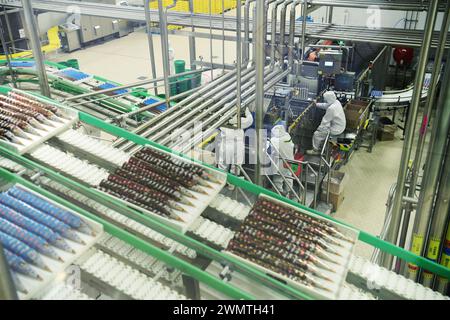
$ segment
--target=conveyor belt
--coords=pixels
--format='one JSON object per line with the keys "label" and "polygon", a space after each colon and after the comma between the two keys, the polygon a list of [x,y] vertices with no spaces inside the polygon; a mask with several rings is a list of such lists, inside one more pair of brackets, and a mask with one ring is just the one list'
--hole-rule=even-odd
{"label": "conveyor belt", "polygon": [[352,283],[365,290],[383,299],[433,300],[450,300],[450,297],[444,296],[438,292],[424,286],[394,272],[372,263],[365,259],[354,255],[350,265],[349,275],[347,277],[347,281]]}
{"label": "conveyor belt", "polygon": [[[411,85],[407,88],[402,90],[390,91],[386,91],[382,92],[381,96],[374,96],[375,103],[376,105],[387,106],[406,105],[410,103],[412,99],[414,91],[414,87],[415,86]],[[422,98],[423,100],[427,98],[428,91],[431,77],[431,73],[427,73],[424,80],[425,84],[422,90]]]}
{"label": "conveyor belt", "polygon": [[167,265],[155,258],[121,240],[118,238],[105,233],[97,245],[97,247],[104,251],[128,264],[130,264],[141,272],[152,277],[157,277],[171,283],[175,283],[177,287],[182,287],[181,275],[181,271],[171,269],[170,273],[168,269]]}
{"label": "conveyor belt", "polygon": [[131,298],[141,300],[186,300],[186,297],[137,270],[101,250],[97,250],[80,266],[82,270],[98,280],[103,284],[107,284]]}
{"label": "conveyor belt", "polygon": [[87,295],[83,293],[77,288],[75,288],[63,282],[59,282],[54,284],[49,291],[40,297],[41,300],[94,300]]}

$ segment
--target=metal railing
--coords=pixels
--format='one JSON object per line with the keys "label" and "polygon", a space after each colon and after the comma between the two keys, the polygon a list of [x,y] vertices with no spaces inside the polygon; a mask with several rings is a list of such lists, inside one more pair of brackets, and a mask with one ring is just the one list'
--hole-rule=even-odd
{"label": "metal railing", "polygon": [[[330,153],[329,142],[330,134],[328,133],[321,151],[318,164],[310,161],[303,161],[288,159],[279,156],[276,158],[283,162],[282,163],[285,168],[289,170],[289,174],[287,175],[281,173],[273,158],[268,152],[268,147],[266,150],[266,154],[276,171],[272,174],[265,174],[265,176],[275,191],[281,196],[283,190],[278,190],[270,176],[279,175],[289,187],[289,191],[291,192],[298,202],[304,205],[310,206],[307,202],[307,195],[309,183],[308,178],[311,172],[314,179],[314,184],[313,207],[317,208],[317,197],[320,187],[320,174],[325,165],[327,169],[326,172],[328,177],[327,190],[327,202],[329,202],[330,182],[331,177],[330,174],[332,163],[330,159]],[[297,165],[301,167],[301,174],[300,179],[292,169],[292,165]],[[299,189],[297,193],[292,185],[286,182],[289,180],[294,180],[297,184]],[[274,150],[280,155],[279,151],[269,140],[268,146]],[[313,169],[313,164],[318,165],[319,169],[317,170]]]}

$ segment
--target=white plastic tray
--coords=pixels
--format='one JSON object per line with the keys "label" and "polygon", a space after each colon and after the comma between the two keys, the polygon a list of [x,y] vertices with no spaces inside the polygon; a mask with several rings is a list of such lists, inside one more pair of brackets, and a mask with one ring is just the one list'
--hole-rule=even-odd
{"label": "white plastic tray", "polygon": [[[189,200],[194,206],[190,206],[176,202],[176,203],[188,212],[181,212],[173,209],[175,213],[179,215],[185,222],[176,221],[176,220],[164,217],[142,208],[137,205],[132,204],[124,200],[111,196],[128,206],[136,209],[155,218],[160,221],[184,233],[189,229],[192,224],[203,212],[220,192],[226,183],[227,176],[225,173],[214,170],[196,162],[193,162],[194,165],[201,167],[220,182],[218,183],[207,182],[214,188],[208,188],[201,186],[197,186],[208,193],[207,195],[188,190],[198,198],[196,199],[189,198]],[[190,161],[177,155],[158,149],[155,150],[169,154],[173,157],[186,162]],[[145,147],[152,148],[149,145]],[[108,193],[104,192],[104,193],[109,195]]]}
{"label": "white plastic tray", "polygon": [[53,75],[58,77],[66,81],[71,82],[76,84],[80,84],[86,81],[94,78],[94,76],[85,72],[81,72],[88,75],[87,77],[79,80],[72,80],[64,76],[64,71],[73,70],[79,72],[81,71],[70,67],[68,68],[65,68],[60,70],[56,70],[53,74]]}
{"label": "white plastic tray", "polygon": [[44,129],[33,128],[39,133],[39,136],[29,133],[25,133],[29,139],[18,137],[17,138],[23,145],[12,143],[4,140],[0,140],[0,144],[6,148],[11,150],[19,154],[23,154],[28,152],[37,146],[71,127],[78,119],[78,112],[63,106],[57,103],[53,103],[49,101],[28,93],[18,90],[12,90],[28,98],[47,104],[56,106],[67,119],[59,118],[62,122],[58,122],[47,119],[52,125],[40,124]]}
{"label": "white plastic tray", "polygon": [[225,250],[224,253],[246,263],[251,265],[255,268],[267,274],[282,280],[290,286],[298,290],[318,299],[337,299],[340,291],[345,282],[350,265],[351,258],[355,249],[355,244],[358,239],[359,231],[341,224],[333,222],[325,218],[307,211],[262,194],[258,198],[264,198],[308,215],[318,219],[330,222],[342,233],[352,239],[355,243],[351,243],[346,241],[341,241],[345,246],[329,245],[334,249],[339,252],[340,256],[335,255],[329,252],[326,252],[336,258],[336,263],[332,265],[336,272],[331,272],[320,268],[320,272],[327,277],[331,278],[332,282],[316,278],[317,283],[324,285],[331,291],[310,287],[295,281],[287,277],[234,254]]}
{"label": "white plastic tray", "polygon": [[62,262],[55,260],[43,255],[40,255],[41,258],[52,271],[50,272],[41,269],[30,265],[30,267],[40,275],[43,279],[42,281],[36,280],[18,273],[15,273],[25,288],[29,292],[25,294],[18,292],[19,299],[24,300],[32,299],[38,297],[45,288],[55,279],[63,279],[66,275],[64,271],[73,261],[77,259],[97,242],[103,233],[103,226],[100,224],[84,216],[82,216],[68,208],[61,205],[19,184],[15,186],[34,194],[42,199],[43,199],[56,206],[68,211],[73,214],[82,218],[95,232],[95,236],[92,236],[76,231],[76,233],[86,244],[84,245],[65,239],[68,244],[75,250],[74,254],[64,251],[53,246],[52,247],[60,256],[65,261]]}
{"label": "white plastic tray", "polygon": [[34,128],[39,134],[39,136],[28,133],[25,134],[31,139],[27,139],[20,137],[16,137],[22,144],[22,145],[9,142],[4,140],[0,140],[0,144],[9,149],[19,154],[23,154],[28,152],[54,136],[66,130],[70,127],[78,120],[77,118],[67,119],[63,119],[59,118],[64,122],[49,121],[55,126],[44,125],[46,124],[40,124],[45,128],[44,130],[40,129]]}

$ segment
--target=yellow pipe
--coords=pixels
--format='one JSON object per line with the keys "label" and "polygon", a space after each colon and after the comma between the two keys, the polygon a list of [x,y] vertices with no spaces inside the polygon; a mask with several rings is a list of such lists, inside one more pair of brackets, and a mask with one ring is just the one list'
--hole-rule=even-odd
{"label": "yellow pipe", "polygon": [[210,136],[210,137],[206,139],[200,144],[199,144],[198,148],[202,148],[201,149],[211,142],[212,140],[216,138],[219,133],[220,132],[215,132],[215,133]]}
{"label": "yellow pipe", "polygon": [[[58,26],[55,26],[50,28],[47,32],[48,40],[49,40],[49,44],[42,46],[42,50],[43,54],[55,51],[61,47],[61,43],[58,34]],[[33,56],[32,52],[33,51],[29,50],[28,51],[18,52],[20,53],[11,54],[10,58],[13,59],[24,58]],[[0,55],[0,59],[2,60],[6,59],[6,55]]]}

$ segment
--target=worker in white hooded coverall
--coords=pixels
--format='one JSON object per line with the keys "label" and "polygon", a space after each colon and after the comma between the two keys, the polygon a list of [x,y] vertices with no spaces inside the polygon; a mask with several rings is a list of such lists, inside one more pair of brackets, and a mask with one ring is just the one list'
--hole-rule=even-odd
{"label": "worker in white hooded coverall", "polygon": [[[271,153],[271,157],[273,161],[272,165],[276,167],[274,171],[273,182],[275,186],[283,195],[287,196],[292,188],[293,186],[292,172],[282,160],[282,159],[289,160],[294,160],[294,144],[290,135],[285,129],[284,125],[277,125],[272,128],[271,133],[270,145]],[[282,174],[285,178],[283,180]]]}
{"label": "worker in white hooded coverall", "polygon": [[247,107],[246,109],[245,116],[241,118],[241,129],[237,129],[237,116],[230,120],[230,125],[234,126],[234,128],[226,127],[221,127],[219,136],[218,136],[216,148],[216,160],[219,168],[237,175],[239,171],[237,166],[243,164],[245,160],[245,137],[244,130],[250,127],[253,122],[253,116]]}
{"label": "worker in white hooded coverall", "polygon": [[306,154],[320,154],[321,149],[324,142],[329,132],[331,136],[337,136],[341,134],[345,131],[346,125],[346,119],[345,114],[343,108],[341,104],[337,99],[336,94],[332,91],[326,91],[323,96],[326,103],[316,103],[316,107],[326,110],[326,112],[322,120],[320,125],[314,134],[312,143],[313,145],[313,150],[308,150]]}

